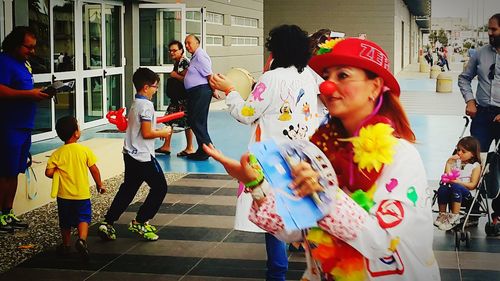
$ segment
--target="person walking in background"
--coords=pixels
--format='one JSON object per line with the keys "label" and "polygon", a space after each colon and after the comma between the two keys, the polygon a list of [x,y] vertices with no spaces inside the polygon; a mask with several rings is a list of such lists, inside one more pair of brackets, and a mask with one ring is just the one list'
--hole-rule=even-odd
{"label": "person walking in background", "polygon": [[138,68],[133,76],[133,83],[137,93],[128,114],[128,126],[126,131],[123,152],[125,168],[124,179],[112,203],[98,229],[98,233],[103,240],[116,240],[116,232],[112,224],[122,215],[133,199],[143,182],[147,183],[150,188],[148,195],[138,211],[136,217],[129,225],[129,230],[140,235],[148,241],[158,241],[157,229],[147,222],[156,215],[167,193],[168,188],[166,180],[161,167],[155,157],[154,144],[156,138],[170,136],[171,127],[156,130],[156,122],[154,106],[151,100],[158,88],[159,76],[148,68]]}
{"label": "person walking in background", "polygon": [[[184,55],[184,51],[182,43],[176,40],[174,40],[168,45],[171,58],[174,62],[174,67],[167,81],[167,94],[170,99],[170,104],[167,109],[166,115],[182,111],[186,112],[187,97],[183,82],[189,65],[189,60]],[[168,125],[172,126],[174,125],[185,128],[186,144],[186,148],[177,154],[178,157],[183,157],[195,152],[193,145],[193,137],[192,130],[187,125],[186,117],[168,123]],[[170,135],[166,137],[163,145],[154,151],[157,153],[162,153],[168,155],[170,154],[170,146],[173,130],[172,130]]]}
{"label": "person walking in background", "polygon": [[213,92],[212,88],[209,85],[209,81],[212,75],[212,62],[205,50],[200,47],[200,39],[196,36],[191,34],[186,37],[185,42],[186,50],[193,55],[187,72],[184,78],[184,85],[187,92],[188,125],[190,126],[196,138],[198,145],[196,152],[187,155],[187,159],[201,161],[207,160],[209,157],[203,150],[203,144],[211,144],[212,142],[208,132],[208,124],[207,124],[209,108]]}
{"label": "person walking in background", "polygon": [[429,65],[432,66],[433,66],[433,58],[431,48],[428,48],[424,57]]}
{"label": "person walking in background", "polygon": [[[476,55],[471,57],[464,71],[458,76],[458,85],[466,103],[465,113],[472,118],[470,131],[472,136],[476,137],[479,140],[482,152],[488,152],[491,144],[494,141],[498,142],[500,139],[500,12],[490,18],[488,22],[488,29],[489,43],[478,50]],[[478,84],[475,96],[471,86],[472,80],[477,76],[478,80]]]}
{"label": "person walking in background", "polygon": [[45,174],[48,178],[53,178],[53,193],[57,192],[57,204],[60,228],[63,242],[58,246],[57,250],[60,255],[66,256],[70,253],[71,233],[71,228],[74,227],[78,229],[78,238],[75,243],[75,247],[85,261],[89,260],[89,252],[87,244],[88,227],[91,222],[92,215],[88,175],[89,170],[96,184],[97,191],[102,194],[106,191],[102,184],[99,170],[96,165],[97,159],[95,155],[89,148],[79,144],[77,142],[81,134],[76,118],[72,116],[67,116],[59,119],[56,124],[56,131],[58,136],[65,144],[56,150],[50,157],[47,163]]}
{"label": "person walking in background", "polygon": [[[310,41],[305,32],[299,27],[295,25],[282,25],[272,29],[266,42],[266,48],[271,52],[273,59],[269,70],[264,73],[257,82],[249,98],[245,101],[235,89],[234,85],[221,74],[213,75],[210,81],[212,87],[226,93],[226,103],[232,116],[240,122],[252,126],[250,143],[264,141],[272,138],[279,142],[297,139],[307,140],[315,131],[319,124],[318,119],[318,88],[316,79],[312,72],[307,69],[307,63],[311,55]],[[288,263],[285,243],[266,232],[265,237],[267,257],[267,266],[266,281],[285,281]],[[241,193],[238,198],[235,220],[235,229],[244,231],[261,232],[255,225],[248,220],[252,199],[249,193]],[[246,186],[248,190],[252,186]]]}
{"label": "person walking in background", "polygon": [[477,51],[475,48],[475,45],[470,45],[472,46],[468,49],[467,54],[469,59],[476,55]]}
{"label": "person walking in background", "polygon": [[28,27],[20,26],[14,28],[11,33],[7,35],[2,43],[2,50],[0,57],[0,156],[0,233],[13,232],[14,228],[25,229],[28,225],[15,216],[12,209],[18,183],[18,174],[26,171],[31,143],[31,134],[34,127],[34,121],[37,107],[36,102],[50,98],[39,88],[34,88],[34,83],[31,66],[29,62],[30,57],[34,55],[37,39],[33,30]]}

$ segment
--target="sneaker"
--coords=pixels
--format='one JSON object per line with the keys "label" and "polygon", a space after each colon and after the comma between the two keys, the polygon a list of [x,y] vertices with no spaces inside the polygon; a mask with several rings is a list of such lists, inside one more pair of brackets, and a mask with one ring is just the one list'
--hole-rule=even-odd
{"label": "sneaker", "polygon": [[14,228],[17,229],[27,229],[29,225],[26,223],[22,221],[14,215],[13,211],[11,210],[9,214],[5,215],[4,216],[5,221]]}
{"label": "sneaker", "polygon": [[82,239],[78,239],[75,243],[75,247],[78,252],[82,258],[82,259],[84,262],[88,262],[89,258],[89,252],[88,248],[87,243],[86,241]]}
{"label": "sneaker", "polygon": [[101,238],[103,240],[107,241],[111,241],[116,240],[116,232],[114,228],[111,224],[109,224],[106,222],[101,222],[98,229],[98,234]]}
{"label": "sneaker", "polygon": [[154,226],[151,225],[147,222],[143,223],[139,223],[134,220],[129,224],[129,228],[128,229],[132,232],[140,234],[145,239],[149,241],[154,241],[158,240],[159,236],[156,234],[157,230]]}
{"label": "sneaker", "polygon": [[0,233],[13,233],[14,231],[14,230],[13,226],[9,224],[6,220],[7,215],[0,215]]}
{"label": "sneaker", "polygon": [[444,231],[446,231],[450,230],[454,227],[460,223],[460,215],[458,214],[450,214],[448,217],[439,228],[440,229]]}
{"label": "sneaker", "polygon": [[62,243],[56,247],[56,252],[59,256],[63,257],[67,257],[69,256],[71,251],[71,247],[63,244]]}
{"label": "sneaker", "polygon": [[434,227],[435,226],[439,228],[445,221],[448,216],[448,214],[443,212],[440,212],[437,218],[434,223]]}

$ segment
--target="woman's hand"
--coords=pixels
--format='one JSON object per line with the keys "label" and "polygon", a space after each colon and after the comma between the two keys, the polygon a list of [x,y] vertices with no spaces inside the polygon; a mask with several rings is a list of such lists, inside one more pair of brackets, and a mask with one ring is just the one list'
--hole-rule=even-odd
{"label": "woman's hand", "polygon": [[294,179],[290,186],[294,191],[295,194],[300,197],[304,197],[312,194],[319,191],[323,191],[323,187],[318,183],[319,174],[315,171],[314,171],[309,163],[303,161],[298,164],[291,167],[292,175]]}
{"label": "woman's hand", "polygon": [[248,183],[255,180],[259,177],[258,173],[250,166],[249,161],[249,155],[250,154],[246,153],[241,157],[240,162],[236,160],[223,155],[223,153],[215,148],[212,144],[209,145],[203,144],[203,150],[215,160],[221,163],[229,175],[243,183]]}
{"label": "woman's hand", "polygon": [[225,76],[221,74],[215,74],[213,75],[212,75],[209,82],[210,82],[210,86],[214,89],[221,90],[219,91],[226,92],[232,88],[234,89],[234,85],[232,81],[230,80]]}

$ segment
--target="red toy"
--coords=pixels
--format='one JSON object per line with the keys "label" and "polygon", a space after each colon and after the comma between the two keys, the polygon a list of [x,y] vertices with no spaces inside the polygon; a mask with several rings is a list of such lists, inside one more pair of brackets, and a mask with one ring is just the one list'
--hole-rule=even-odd
{"label": "red toy", "polygon": [[[124,132],[127,128],[127,120],[125,116],[124,117],[124,112],[125,108],[120,108],[119,110],[115,111],[109,111],[106,116],[106,117],[111,124],[115,124],[117,126],[118,130]],[[167,122],[181,118],[185,116],[185,112],[178,112],[156,118],[156,122],[159,123],[163,123]]]}

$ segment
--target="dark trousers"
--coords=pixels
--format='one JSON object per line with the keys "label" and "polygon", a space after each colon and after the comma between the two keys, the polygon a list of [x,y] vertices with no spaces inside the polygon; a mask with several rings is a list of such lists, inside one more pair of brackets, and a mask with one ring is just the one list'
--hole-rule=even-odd
{"label": "dark trousers", "polygon": [[211,139],[208,133],[208,125],[207,123],[209,108],[212,96],[212,90],[207,83],[202,85],[196,86],[187,90],[188,123],[192,130],[196,138],[198,144],[198,148],[197,153],[204,153],[202,146],[204,144],[208,144],[212,143]]}
{"label": "dark trousers", "polygon": [[124,181],[121,185],[105,217],[105,222],[112,224],[119,218],[129,205],[135,196],[139,188],[144,181],[149,185],[150,190],[146,199],[139,209],[136,216],[136,222],[143,223],[152,219],[159,209],[167,193],[168,188],[166,180],[162,170],[157,160],[153,157],[151,161],[145,162],[141,162],[135,159],[128,154],[124,154],[125,172],[124,177]]}
{"label": "dark trousers", "polygon": [[472,118],[470,131],[472,136],[478,139],[480,143],[482,152],[488,152],[488,151],[493,140],[497,143],[500,139],[500,123],[493,121],[495,116],[500,113],[500,107],[492,107],[494,106],[487,107],[477,106],[477,112],[474,118]]}

